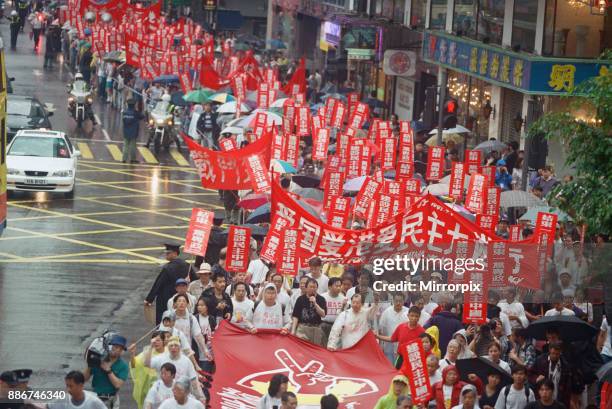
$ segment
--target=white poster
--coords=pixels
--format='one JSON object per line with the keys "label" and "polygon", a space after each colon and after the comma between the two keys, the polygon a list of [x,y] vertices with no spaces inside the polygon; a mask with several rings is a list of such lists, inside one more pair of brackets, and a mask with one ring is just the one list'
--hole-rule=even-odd
{"label": "white poster", "polygon": [[394,113],[397,114],[400,120],[412,120],[414,100],[415,84],[413,80],[398,76],[396,79]]}

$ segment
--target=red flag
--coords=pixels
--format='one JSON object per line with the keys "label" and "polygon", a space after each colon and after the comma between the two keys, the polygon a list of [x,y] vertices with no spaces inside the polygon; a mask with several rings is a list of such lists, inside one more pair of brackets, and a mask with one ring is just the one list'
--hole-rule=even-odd
{"label": "red flag", "polygon": [[299,246],[300,230],[296,228],[285,228],[281,237],[280,254],[278,254],[277,271],[280,274],[294,276],[298,275],[299,261],[297,255],[297,250]]}
{"label": "red flag", "polygon": [[312,159],[316,161],[324,161],[327,157],[330,135],[330,129],[326,128],[321,128],[317,130],[314,136],[313,144]]}
{"label": "red flag", "polygon": [[213,68],[209,63],[203,62],[200,70],[199,77],[200,83],[202,87],[217,90],[225,86],[227,82],[223,80],[217,72]]}
{"label": "red flag", "polygon": [[297,89],[297,93],[306,93],[306,73],[305,62],[304,58],[301,58],[298,66],[291,78],[283,89],[284,93],[289,96],[295,95]]}
{"label": "red flag", "polygon": [[350,210],[350,206],[351,200],[349,197],[335,196],[331,198],[331,205],[327,217],[328,224],[334,227],[341,228],[346,228],[348,221]]}
{"label": "red flag", "polygon": [[213,223],[213,212],[208,211],[198,208],[193,208],[188,230],[186,236],[184,252],[190,254],[204,256],[207,248],[209,238]]}
{"label": "red flag", "polygon": [[256,155],[252,155],[247,158],[247,170],[249,174],[253,191],[257,193],[270,193],[271,189],[271,182],[269,173],[267,168],[261,156],[257,154]]}
{"label": "red flag", "polygon": [[445,147],[441,146],[434,146],[429,149],[428,154],[428,159],[426,175],[426,179],[429,181],[438,181],[443,177],[444,171],[445,151]]}
{"label": "red flag", "polygon": [[377,196],[382,186],[382,184],[373,180],[372,178],[366,177],[365,181],[360,190],[356,198],[355,203],[354,209],[353,213],[358,217],[365,217],[370,204]]}
{"label": "red flag", "polygon": [[251,233],[251,229],[247,227],[231,225],[228,232],[227,252],[226,259],[226,270],[230,272],[246,272],[249,261],[249,254]]}
{"label": "red flag", "polygon": [[449,196],[459,201],[462,199],[463,195],[465,176],[464,170],[465,166],[462,162],[452,162],[451,167],[451,176],[450,181]]}
{"label": "red flag", "polygon": [[478,174],[472,174],[470,180],[469,184],[465,203],[465,207],[469,210],[474,213],[482,213],[484,204],[483,196],[486,187],[487,179],[484,175]]}

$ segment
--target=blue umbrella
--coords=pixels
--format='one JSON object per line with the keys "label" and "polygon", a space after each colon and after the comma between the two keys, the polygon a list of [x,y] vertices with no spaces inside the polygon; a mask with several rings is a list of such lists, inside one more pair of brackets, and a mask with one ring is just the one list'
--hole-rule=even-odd
{"label": "blue umbrella", "polygon": [[166,84],[175,83],[179,83],[180,81],[178,76],[176,75],[162,75],[157,77],[151,82],[155,83]]}
{"label": "blue umbrella", "polygon": [[262,226],[255,224],[244,224],[240,226],[243,227],[247,227],[251,229],[251,235],[254,236],[263,237],[267,235],[269,228],[264,226]]}
{"label": "blue umbrella", "polygon": [[246,220],[246,224],[247,223],[253,224],[270,222],[271,204],[267,203],[255,209],[249,216]]}
{"label": "blue umbrella", "polygon": [[268,40],[268,42],[270,45],[272,49],[286,49],[287,47],[284,42],[278,39],[270,39],[272,40]]}
{"label": "blue umbrella", "polygon": [[524,221],[528,221],[535,226],[537,219],[538,213],[549,213],[556,214],[558,218],[558,222],[564,222],[573,221],[573,219],[566,213],[559,209],[555,207],[545,206],[538,206],[529,208],[527,212],[520,217],[519,220]]}
{"label": "blue umbrella", "polygon": [[331,93],[329,94],[323,95],[321,98],[322,101],[326,101],[329,98],[333,98],[338,99],[344,102],[347,102],[347,97],[344,95],[337,93]]}

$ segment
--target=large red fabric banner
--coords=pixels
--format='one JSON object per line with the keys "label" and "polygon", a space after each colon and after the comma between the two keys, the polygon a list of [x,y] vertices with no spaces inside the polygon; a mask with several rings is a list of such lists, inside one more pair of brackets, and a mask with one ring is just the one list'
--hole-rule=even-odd
{"label": "large red fabric banner", "polygon": [[249,166],[248,159],[253,155],[259,155],[263,162],[266,171],[269,167],[271,152],[271,133],[266,131],[261,138],[241,149],[224,152],[211,150],[203,147],[198,144],[185,134],[181,133],[182,138],[189,149],[191,157],[194,162],[200,176],[203,187],[213,189],[234,190],[251,189],[252,187],[248,171]]}
{"label": "large red fabric banner", "polygon": [[209,238],[213,223],[213,212],[198,208],[193,208],[188,230],[185,241],[184,252],[190,254],[204,256],[207,248]]}
{"label": "large red fabric banner", "polygon": [[[339,399],[341,409],[347,409],[356,407],[373,408],[380,397],[386,394],[393,377],[398,373],[386,359],[371,332],[365,335],[357,344],[350,348],[333,352],[290,335],[280,335],[278,330],[260,330],[254,335],[234,325],[224,321],[216,331],[213,340],[213,348],[215,352],[215,363],[220,368],[232,368],[232,370],[218,371],[215,375],[211,392],[211,407],[221,409],[239,408],[248,409],[255,409],[262,396],[266,394],[270,379],[276,374],[283,374],[289,378],[289,389],[296,394],[299,404],[298,408],[318,407],[322,396],[328,394],[333,394]],[[243,351],[258,351],[246,359]]]}

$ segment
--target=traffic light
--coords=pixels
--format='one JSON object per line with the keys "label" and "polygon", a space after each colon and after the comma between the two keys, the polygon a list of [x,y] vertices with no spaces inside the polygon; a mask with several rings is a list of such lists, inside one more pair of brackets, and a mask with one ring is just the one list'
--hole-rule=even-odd
{"label": "traffic light", "polygon": [[436,125],[437,121],[436,116],[437,111],[436,107],[437,91],[436,87],[429,87],[425,89],[425,97],[423,113],[423,124],[426,130],[433,129]]}
{"label": "traffic light", "polygon": [[444,106],[444,110],[443,123],[444,129],[455,128],[457,125],[457,113],[458,103],[455,98],[448,98],[445,102]]}

